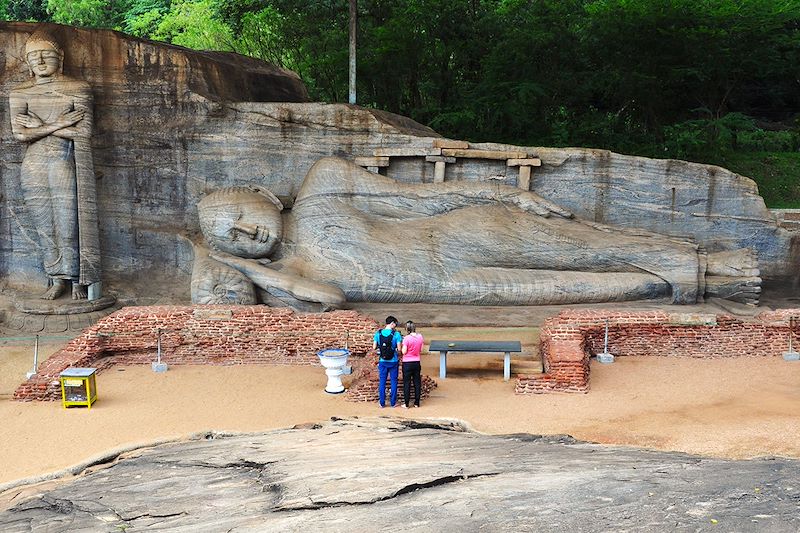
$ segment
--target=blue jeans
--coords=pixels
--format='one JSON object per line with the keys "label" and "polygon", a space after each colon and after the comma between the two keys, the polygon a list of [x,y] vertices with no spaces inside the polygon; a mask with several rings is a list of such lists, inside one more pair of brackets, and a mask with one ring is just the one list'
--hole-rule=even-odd
{"label": "blue jeans", "polygon": [[383,408],[385,405],[385,394],[387,373],[390,379],[390,405],[394,408],[397,398],[398,376],[398,370],[399,364],[396,360],[395,362],[379,361],[378,370],[379,368],[379,403]]}

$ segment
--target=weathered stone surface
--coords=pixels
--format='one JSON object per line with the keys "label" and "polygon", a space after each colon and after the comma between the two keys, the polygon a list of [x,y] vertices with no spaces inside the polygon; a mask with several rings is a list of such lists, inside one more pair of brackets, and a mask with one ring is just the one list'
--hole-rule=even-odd
{"label": "weathered stone surface", "polygon": [[20,175],[21,191],[26,209],[36,230],[35,241],[51,286],[41,298],[54,301],[66,291],[68,281],[72,286],[72,300],[87,299],[87,286],[100,287],[100,257],[97,212],[96,184],[90,143],[93,124],[93,97],[88,83],[63,74],[63,49],[56,38],[41,28],[27,39],[24,53],[31,80],[13,88],[9,97],[9,121],[14,139],[26,144]]}
{"label": "weathered stone surface", "polygon": [[[211,254],[212,258],[240,271],[262,289],[278,288],[300,300],[339,305],[347,301],[452,303],[494,305],[603,302],[670,297],[674,303],[693,304],[704,296],[706,270],[731,276],[725,286],[760,284],[751,251],[707,255],[692,243],[650,233],[621,230],[573,218],[571,214],[531,192],[482,182],[403,183],[371,173],[345,159],[323,158],[308,173],[286,220],[290,232],[282,237],[283,223],[274,223],[275,208],[257,192],[240,192],[238,201],[227,206],[214,220],[229,218],[287,244],[264,266],[231,248],[224,250],[239,257]],[[394,241],[398,230],[405,236],[398,245],[400,253],[380,247]],[[229,238],[231,224],[219,223],[223,235]],[[231,285],[231,295],[239,291]],[[252,236],[240,242],[253,242]]]}
{"label": "weathered stone surface", "polygon": [[[108,31],[63,28],[70,36],[65,52],[66,74],[88,81],[95,97],[93,152],[96,173],[104,283],[109,290],[145,300],[188,302],[193,246],[200,231],[196,208],[201,197],[221,187],[259,185],[272,191],[290,208],[308,170],[319,158],[334,155],[348,158],[403,154],[390,160],[386,175],[401,182],[434,182],[435,165],[425,162],[425,155],[440,155],[441,149],[432,147],[437,133],[404,117],[348,105],[305,104],[306,93],[297,77],[259,62],[227,54],[201,53],[132,38]],[[762,277],[788,276],[795,271],[798,252],[792,255],[791,236],[766,209],[752,181],[719,168],[682,162],[629,157],[598,150],[530,148],[495,144],[470,144],[470,149],[537,154],[543,162],[530,176],[531,190],[591,221],[692,238],[712,252],[752,246],[758,252]],[[0,274],[12,290],[44,286],[44,273],[25,236],[33,232],[33,224],[23,206],[18,184],[23,147],[11,139],[6,98],[11,88],[27,79],[21,50],[34,25],[10,23],[0,25],[0,148],[3,160],[0,169]],[[516,186],[519,172],[502,160],[462,158],[447,167],[447,180],[483,181]]]}
{"label": "weathered stone surface", "polygon": [[0,495],[0,528],[7,533],[34,531],[119,531],[125,529],[171,531],[320,531],[406,529],[412,531],[698,531],[715,528],[726,531],[796,531],[800,526],[797,510],[797,483],[800,461],[785,459],[731,461],[577,442],[568,436],[545,437],[534,435],[487,436],[469,432],[452,422],[375,419],[353,419],[253,435],[208,437],[182,443],[162,445],[134,452],[107,467],[34,491],[22,486]]}
{"label": "weathered stone surface", "polygon": [[81,299],[77,300],[73,300],[70,298],[57,300],[33,299],[20,299],[14,302],[16,309],[24,313],[34,314],[55,315],[61,315],[89,313],[110,307],[115,304],[116,300],[112,295],[107,295],[98,299],[92,300]]}

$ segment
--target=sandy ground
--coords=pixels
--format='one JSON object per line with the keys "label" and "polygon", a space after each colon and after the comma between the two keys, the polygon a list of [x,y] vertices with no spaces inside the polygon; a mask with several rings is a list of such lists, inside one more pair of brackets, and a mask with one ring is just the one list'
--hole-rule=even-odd
{"label": "sandy ground", "polygon": [[[0,483],[57,470],[117,447],[168,437],[179,437],[203,430],[261,431],[342,416],[376,416],[445,417],[463,419],[479,431],[493,433],[569,434],[579,439],[735,458],[774,455],[800,457],[800,363],[787,363],[779,356],[769,359],[702,360],[630,357],[620,358],[611,366],[592,362],[591,393],[514,396],[514,380],[502,381],[502,356],[451,355],[448,362],[448,375],[420,409],[380,408],[375,404],[356,404],[323,392],[326,379],[322,367],[239,366],[235,367],[172,366],[165,374],[154,374],[149,367],[114,368],[98,376],[99,400],[91,410],[80,408],[63,409],[57,402],[18,403],[8,399],[31,365],[31,346],[0,346],[0,419],[4,423],[0,452]],[[532,352],[538,332],[534,327],[503,330],[470,328],[470,338],[521,339],[525,352],[512,361],[512,373],[537,371],[539,365]],[[427,340],[464,338],[463,330],[421,330]],[[425,355],[422,371],[438,377],[438,355]],[[42,358],[58,346],[42,345]]]}

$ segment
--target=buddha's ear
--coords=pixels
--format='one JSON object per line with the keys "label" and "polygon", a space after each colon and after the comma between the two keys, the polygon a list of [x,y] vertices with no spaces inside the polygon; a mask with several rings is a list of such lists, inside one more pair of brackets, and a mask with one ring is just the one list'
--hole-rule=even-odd
{"label": "buddha's ear", "polygon": [[266,198],[277,207],[279,211],[283,211],[284,207],[282,203],[270,190],[258,186],[250,185],[251,190],[260,194]]}

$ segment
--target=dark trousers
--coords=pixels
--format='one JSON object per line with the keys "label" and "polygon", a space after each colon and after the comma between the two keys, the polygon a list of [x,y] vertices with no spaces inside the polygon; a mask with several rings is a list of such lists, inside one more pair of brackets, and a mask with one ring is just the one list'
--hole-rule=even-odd
{"label": "dark trousers", "polygon": [[379,363],[379,403],[381,407],[385,407],[385,393],[387,377],[390,379],[390,404],[393,408],[396,405],[398,377],[398,361],[388,362],[381,360]]}
{"label": "dark trousers", "polygon": [[421,364],[418,360],[411,362],[403,362],[403,382],[404,404],[409,407],[411,382],[413,382],[415,393],[415,406],[419,407],[420,403],[421,389]]}

